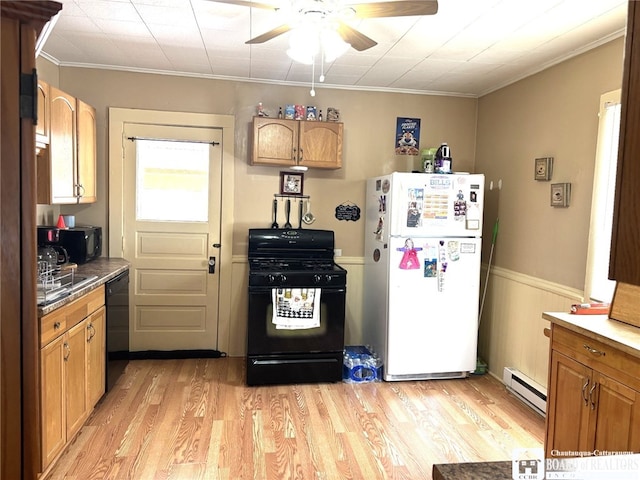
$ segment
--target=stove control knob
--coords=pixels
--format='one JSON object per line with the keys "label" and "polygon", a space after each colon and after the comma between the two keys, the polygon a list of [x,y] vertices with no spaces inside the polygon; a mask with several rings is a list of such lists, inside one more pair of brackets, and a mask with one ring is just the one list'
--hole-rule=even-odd
{"label": "stove control knob", "polygon": [[267,281],[269,284],[273,284],[275,281],[276,280],[274,275],[270,274],[268,275],[267,276]]}
{"label": "stove control knob", "polygon": [[320,283],[322,279],[321,275],[316,274],[315,276],[314,274],[313,280],[315,284],[319,284]]}
{"label": "stove control knob", "polygon": [[282,274],[281,273],[278,277],[280,282],[283,283],[287,281],[287,279],[286,275]]}
{"label": "stove control knob", "polygon": [[325,277],[326,283],[331,283],[333,277],[330,275],[326,275]]}

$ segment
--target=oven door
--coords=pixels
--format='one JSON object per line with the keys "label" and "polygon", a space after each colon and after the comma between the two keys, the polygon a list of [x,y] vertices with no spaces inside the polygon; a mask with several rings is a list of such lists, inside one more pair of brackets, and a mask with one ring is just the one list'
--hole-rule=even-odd
{"label": "oven door", "polygon": [[319,326],[314,328],[299,328],[293,329],[277,328],[273,320],[273,289],[269,287],[249,287],[249,305],[247,333],[247,355],[310,354],[308,353],[338,352],[342,355],[344,344],[345,303],[346,288],[321,288],[319,314]]}

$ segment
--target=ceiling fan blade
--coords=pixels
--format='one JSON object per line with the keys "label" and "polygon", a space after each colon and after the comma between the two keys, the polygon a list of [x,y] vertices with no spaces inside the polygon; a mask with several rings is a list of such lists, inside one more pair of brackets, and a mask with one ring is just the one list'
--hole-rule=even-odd
{"label": "ceiling fan blade", "polygon": [[272,10],[277,11],[280,7],[275,5],[257,2],[250,0],[209,0],[218,3],[222,3],[241,6],[258,8]]}
{"label": "ceiling fan blade", "polygon": [[285,33],[291,30],[291,26],[287,24],[283,24],[263,34],[253,38],[245,42],[247,44],[258,44],[263,43]]}
{"label": "ceiling fan blade", "polygon": [[438,4],[437,0],[409,0],[405,1],[390,1],[375,3],[366,3],[345,5],[345,8],[354,9],[356,18],[372,18],[387,17],[432,15],[438,12]]}
{"label": "ceiling fan blade", "polygon": [[375,41],[358,31],[342,22],[340,22],[337,28],[337,32],[345,42],[349,43],[355,50],[363,51],[377,45]]}

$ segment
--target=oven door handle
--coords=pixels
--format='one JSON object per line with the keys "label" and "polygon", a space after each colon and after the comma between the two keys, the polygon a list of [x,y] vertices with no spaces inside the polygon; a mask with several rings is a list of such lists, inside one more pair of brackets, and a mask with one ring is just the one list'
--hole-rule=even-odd
{"label": "oven door handle", "polygon": [[270,287],[260,286],[261,287],[253,286],[249,286],[249,293],[255,293],[253,294],[264,293],[271,293],[273,289],[296,288],[319,288],[323,296],[328,295],[337,294],[346,292],[346,287],[294,287],[283,285]]}

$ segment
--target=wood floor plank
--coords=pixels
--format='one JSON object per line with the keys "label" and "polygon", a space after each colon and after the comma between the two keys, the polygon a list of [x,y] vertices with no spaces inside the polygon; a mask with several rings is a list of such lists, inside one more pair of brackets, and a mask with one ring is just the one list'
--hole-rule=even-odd
{"label": "wood floor plank", "polygon": [[345,383],[248,387],[244,384],[245,366],[242,358],[151,360],[133,360],[114,388],[104,397],[74,440],[67,448],[44,480],[388,480],[430,479],[433,463],[510,460],[514,448],[542,447],[545,420],[512,396],[499,381],[489,375],[473,376],[467,379],[359,384]]}

